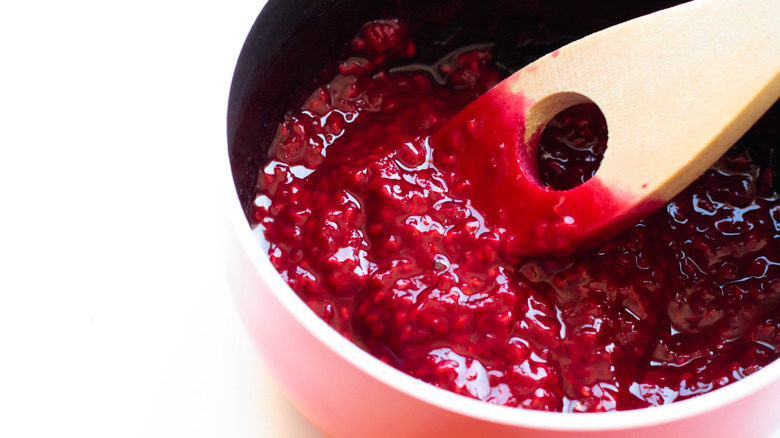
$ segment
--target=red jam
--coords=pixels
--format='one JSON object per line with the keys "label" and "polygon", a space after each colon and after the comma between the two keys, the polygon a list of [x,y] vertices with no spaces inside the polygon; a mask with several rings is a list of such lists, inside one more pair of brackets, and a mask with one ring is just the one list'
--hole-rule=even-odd
{"label": "red jam", "polygon": [[[566,257],[518,260],[505,250],[512,237],[481,214],[464,194],[469,183],[450,171],[457,157],[432,148],[430,136],[468,103],[501,80],[489,46],[467,47],[433,65],[403,64],[417,50],[409,31],[395,20],[369,22],[351,44],[335,76],[284,118],[260,176],[253,218],[265,234],[272,263],[301,298],[337,331],[381,360],[431,384],[490,403],[551,411],[578,412],[625,410],[670,403],[706,393],[747,376],[780,356],[780,205],[772,162],[777,160],[777,105],[749,134],[688,189],[651,216],[611,241]],[[557,117],[542,136],[539,155],[541,176],[552,187],[567,188],[586,180],[595,172],[607,138],[603,121],[591,107],[579,107]]]}

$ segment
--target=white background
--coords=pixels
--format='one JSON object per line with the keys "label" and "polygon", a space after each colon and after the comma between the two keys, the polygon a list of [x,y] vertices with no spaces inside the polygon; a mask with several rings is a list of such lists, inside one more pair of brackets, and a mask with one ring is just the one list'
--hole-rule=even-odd
{"label": "white background", "polygon": [[225,117],[230,79],[242,43],[263,4],[263,0],[53,1],[3,1],[0,8],[0,437],[318,437],[280,394],[256,356],[241,325],[224,278],[221,256],[221,214],[215,172],[225,161]]}

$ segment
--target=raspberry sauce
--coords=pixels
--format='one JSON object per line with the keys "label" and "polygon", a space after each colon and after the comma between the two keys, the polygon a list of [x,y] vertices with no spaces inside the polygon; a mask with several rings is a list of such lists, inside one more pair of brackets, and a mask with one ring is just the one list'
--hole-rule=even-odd
{"label": "raspberry sauce", "polygon": [[[584,412],[623,410],[666,404],[706,393],[752,374],[780,355],[780,206],[775,169],[780,111],[777,105],[732,149],[683,193],[618,237],[566,257],[521,259],[512,248],[523,243],[471,203],[472,182],[457,173],[457,154],[436,148],[430,137],[465,106],[499,82],[505,74],[495,65],[491,45],[463,47],[430,66],[411,63],[417,48],[411,31],[396,19],[367,23],[349,46],[335,73],[297,108],[291,108],[281,124],[260,175],[252,217],[270,245],[269,258],[289,285],[319,316],[348,339],[386,363],[438,387],[490,403],[549,411]],[[606,129],[594,106],[583,105],[567,110],[550,123],[540,139],[538,159],[541,178],[553,188],[570,188],[592,177],[608,141]]]}

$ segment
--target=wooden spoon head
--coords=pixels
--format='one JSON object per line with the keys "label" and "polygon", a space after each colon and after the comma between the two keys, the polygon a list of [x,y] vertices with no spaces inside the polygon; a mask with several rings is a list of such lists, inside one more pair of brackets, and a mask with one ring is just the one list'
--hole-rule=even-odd
{"label": "wooden spoon head", "polygon": [[[514,240],[503,247],[504,257],[513,258],[536,254],[562,254],[614,236],[663,204],[663,199],[643,199],[614,187],[608,187],[596,176],[581,185],[569,190],[559,191],[542,185],[537,168],[536,153],[541,129],[549,121],[539,117],[531,123],[527,121],[535,102],[508,90],[510,82],[504,82],[465,108],[432,138],[437,162],[446,164],[467,182],[465,194],[491,222],[510,231]],[[564,108],[570,104],[580,103],[582,99],[563,95],[561,101],[549,100],[550,106]],[[553,116],[557,112],[546,111]]]}
{"label": "wooden spoon head", "polygon": [[[697,177],[730,147],[780,97],[780,2],[760,0],[698,0],[624,23],[589,36],[546,56],[513,75],[468,106],[433,137],[434,147],[471,186],[471,198],[488,220],[513,232],[517,237],[510,253],[520,256],[543,253],[565,253],[617,234],[673,197]],[[541,186],[537,170],[536,149],[539,134],[549,120],[566,107],[590,100],[598,105],[606,117],[610,141],[600,169],[592,179],[574,189],[559,191]]]}

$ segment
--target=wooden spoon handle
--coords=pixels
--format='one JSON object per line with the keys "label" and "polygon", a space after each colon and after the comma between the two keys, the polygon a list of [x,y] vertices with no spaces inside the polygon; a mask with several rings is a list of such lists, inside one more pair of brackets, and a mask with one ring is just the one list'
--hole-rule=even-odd
{"label": "wooden spoon handle", "polygon": [[[696,0],[606,29],[555,51],[511,76],[460,112],[433,137],[434,146],[458,156],[456,167],[474,186],[473,201],[493,222],[512,230],[517,237],[511,252],[517,255],[545,252],[564,252],[615,235],[670,199],[698,176],[732,145],[780,96],[780,0]],[[535,141],[546,123],[567,106],[591,101],[597,104],[605,116],[609,132],[608,147],[600,168],[593,179],[568,191],[557,191],[539,186]]]}

